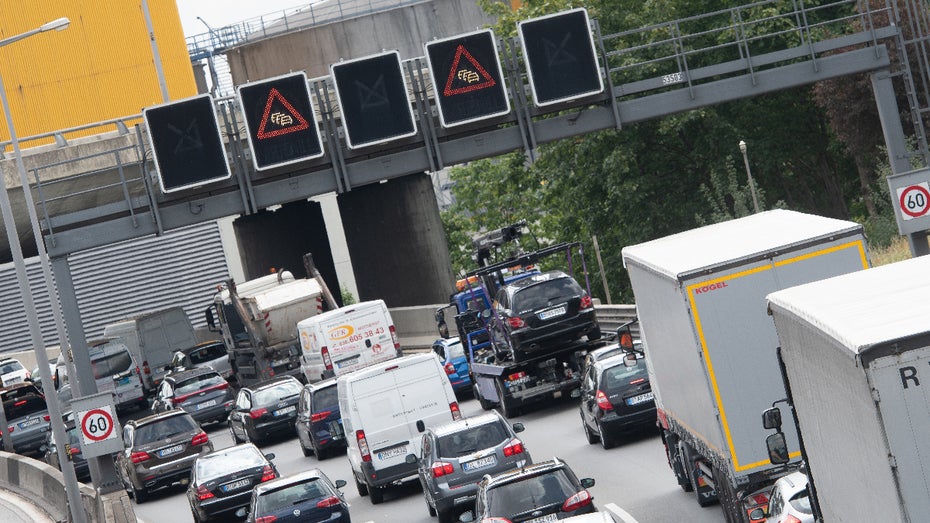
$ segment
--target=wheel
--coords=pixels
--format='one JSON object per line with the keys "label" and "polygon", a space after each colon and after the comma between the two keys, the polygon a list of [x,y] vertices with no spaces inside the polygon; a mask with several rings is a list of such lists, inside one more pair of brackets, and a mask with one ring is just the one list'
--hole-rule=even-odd
{"label": "wheel", "polygon": [[373,504],[378,504],[382,503],[384,499],[384,495],[385,487],[377,486],[369,486],[368,489],[370,494],[370,498]]}
{"label": "wheel", "polygon": [[593,433],[590,429],[582,416],[582,424],[588,444],[593,444],[597,443],[599,439],[598,436]]}
{"label": "wheel", "polygon": [[148,500],[148,493],[144,488],[137,490],[134,485],[130,484],[132,498],[133,497],[138,505]]}
{"label": "wheel", "polygon": [[720,471],[717,467],[713,467],[713,479],[716,486],[717,495],[727,523],[745,523],[745,514],[741,509],[741,503],[727,476]]}
{"label": "wheel", "polygon": [[497,391],[499,399],[500,399],[499,404],[501,412],[505,418],[510,418],[519,416],[519,408],[509,405],[505,398],[503,391],[503,387],[500,381],[495,381],[495,384]]}
{"label": "wheel", "polygon": [[369,490],[367,484],[361,482],[356,478],[354,478],[357,489],[359,495],[363,497],[369,495]]}
{"label": "wheel", "polygon": [[479,403],[483,410],[488,411],[493,408],[493,403],[483,398],[480,393],[477,386],[473,381],[472,391],[475,398]]}
{"label": "wheel", "polygon": [[320,448],[316,442],[316,440],[311,437],[311,441],[313,452],[316,456],[318,460],[326,460],[329,456],[328,452]]}
{"label": "wheel", "polygon": [[438,523],[453,523],[457,519],[453,516],[455,515],[453,510],[446,510],[444,511],[437,512],[438,519]]}
{"label": "wheel", "polygon": [[616,445],[615,441],[615,437],[606,432],[602,426],[599,423],[598,426],[599,434],[602,446],[606,450],[612,448]]}
{"label": "wheel", "polygon": [[428,499],[426,499],[426,503],[429,515],[429,516],[433,517],[437,516],[437,512],[433,506],[429,503]]}
{"label": "wheel", "polygon": [[588,341],[599,340],[602,336],[601,330],[599,326],[593,328],[587,333],[587,337]]}
{"label": "wheel", "polygon": [[304,444],[302,439],[298,436],[298,442],[300,446],[302,452],[305,457],[309,457],[315,453],[315,448],[308,449]]}
{"label": "wheel", "polygon": [[231,434],[234,444],[238,444],[243,443],[243,440],[239,438],[235,431],[234,430],[231,423],[229,423],[229,430]]}
{"label": "wheel", "polygon": [[245,437],[245,442],[250,442],[256,445],[256,446],[260,446],[261,442],[260,438],[250,433],[248,426],[243,426],[243,430]]}
{"label": "wheel", "polygon": [[699,467],[696,462],[700,457],[696,452],[687,445],[682,445],[685,470],[690,482],[692,491],[694,492],[696,500],[701,507],[705,507],[714,503],[717,499],[712,490],[708,485],[701,486],[699,481],[702,475]]}

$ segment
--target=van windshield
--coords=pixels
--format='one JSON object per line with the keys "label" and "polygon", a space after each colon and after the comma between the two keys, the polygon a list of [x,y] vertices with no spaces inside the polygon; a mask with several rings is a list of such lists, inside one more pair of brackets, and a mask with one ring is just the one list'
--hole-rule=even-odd
{"label": "van windshield", "polygon": [[94,377],[98,379],[123,373],[130,369],[132,365],[132,360],[128,351],[121,350],[114,353],[104,355],[91,361]]}

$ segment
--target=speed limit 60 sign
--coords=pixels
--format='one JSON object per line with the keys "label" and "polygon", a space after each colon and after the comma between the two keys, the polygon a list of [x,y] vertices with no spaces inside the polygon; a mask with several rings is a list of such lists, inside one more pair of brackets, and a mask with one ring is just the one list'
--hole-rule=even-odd
{"label": "speed limit 60 sign", "polygon": [[899,231],[902,235],[930,230],[930,170],[925,169],[887,176],[892,201],[895,210]]}
{"label": "speed limit 60 sign", "polygon": [[75,415],[75,422],[83,455],[88,458],[106,455],[123,450],[120,425],[116,416],[112,393],[107,392],[76,399],[72,405]]}

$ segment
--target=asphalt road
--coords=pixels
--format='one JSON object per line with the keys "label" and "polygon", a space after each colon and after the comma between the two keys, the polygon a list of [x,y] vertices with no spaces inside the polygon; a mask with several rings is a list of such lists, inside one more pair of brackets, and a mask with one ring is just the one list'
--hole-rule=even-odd
{"label": "asphalt road", "polygon": [[[702,508],[697,505],[693,494],[686,493],[677,485],[667,463],[662,444],[656,432],[651,430],[625,438],[622,444],[609,450],[586,443],[575,401],[563,400],[555,404],[532,411],[511,421],[521,421],[526,427],[526,431],[518,435],[525,443],[534,460],[541,461],[556,456],[566,460],[579,477],[593,477],[597,483],[591,490],[596,505],[615,503],[625,510],[640,523],[664,523],[670,521],[688,521],[694,523],[719,522],[725,520],[718,505]],[[414,481],[387,491],[384,503],[373,506],[369,499],[360,497],[355,489],[347,459],[342,454],[323,461],[302,455],[296,437],[280,439],[261,446],[264,452],[276,454],[275,462],[281,474],[285,475],[319,466],[332,480],[343,479],[349,483],[343,489],[349,503],[353,522],[412,522],[435,523],[436,519],[429,517],[418,482]],[[183,487],[174,487],[156,492],[149,501],[135,506],[137,516],[148,523],[162,523],[168,514],[172,523],[192,522],[190,508]],[[216,448],[232,446],[232,439],[225,425],[215,425],[206,428]],[[477,402],[469,399],[462,402],[463,413],[467,415],[481,412]]]}

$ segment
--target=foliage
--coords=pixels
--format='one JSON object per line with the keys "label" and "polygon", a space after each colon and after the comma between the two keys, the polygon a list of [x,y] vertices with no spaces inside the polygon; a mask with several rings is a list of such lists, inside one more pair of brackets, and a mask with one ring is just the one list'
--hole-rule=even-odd
{"label": "foliage", "polygon": [[351,305],[357,303],[357,299],[352,293],[345,285],[341,285],[340,290],[341,294],[341,298],[343,306]]}

